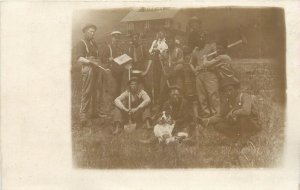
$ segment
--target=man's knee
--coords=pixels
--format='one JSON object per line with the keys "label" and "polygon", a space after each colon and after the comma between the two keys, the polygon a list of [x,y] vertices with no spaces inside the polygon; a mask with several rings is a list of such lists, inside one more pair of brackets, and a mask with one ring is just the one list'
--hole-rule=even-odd
{"label": "man's knee", "polygon": [[112,112],[113,120],[114,124],[115,122],[119,122],[122,123],[123,122],[122,111],[118,108],[115,107]]}

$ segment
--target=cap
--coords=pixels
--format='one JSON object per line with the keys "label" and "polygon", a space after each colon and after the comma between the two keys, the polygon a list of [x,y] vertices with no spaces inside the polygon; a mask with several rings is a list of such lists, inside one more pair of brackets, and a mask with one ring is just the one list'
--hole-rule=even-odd
{"label": "cap", "polygon": [[132,81],[133,82],[138,82],[139,84],[139,78],[137,77],[131,77],[127,84],[130,85]]}
{"label": "cap", "polygon": [[97,30],[97,27],[93,24],[87,24],[82,28],[82,32],[84,32],[88,29],[91,28],[95,28],[93,29]]}
{"label": "cap", "polygon": [[113,31],[112,33],[111,31],[111,36],[121,35],[122,33],[119,31]]}

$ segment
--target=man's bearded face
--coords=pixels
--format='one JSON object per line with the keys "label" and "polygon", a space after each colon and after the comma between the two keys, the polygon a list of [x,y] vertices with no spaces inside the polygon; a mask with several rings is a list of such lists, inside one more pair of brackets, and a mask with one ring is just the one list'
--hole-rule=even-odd
{"label": "man's bearded face", "polygon": [[138,45],[139,39],[138,35],[136,34],[135,34],[132,39],[133,46],[134,45]]}
{"label": "man's bearded face", "polygon": [[94,28],[90,28],[85,31],[85,35],[88,40],[92,40],[94,37],[96,30]]}
{"label": "man's bearded face", "polygon": [[129,88],[130,92],[135,93],[138,91],[138,83],[136,81],[132,81],[129,86]]}
{"label": "man's bearded face", "polygon": [[224,92],[227,98],[234,99],[236,97],[237,93],[237,91],[233,85],[229,85],[224,88]]}
{"label": "man's bearded face", "polygon": [[170,95],[171,101],[174,103],[178,103],[179,102],[181,97],[180,93],[178,89],[173,89],[175,90],[171,90]]}

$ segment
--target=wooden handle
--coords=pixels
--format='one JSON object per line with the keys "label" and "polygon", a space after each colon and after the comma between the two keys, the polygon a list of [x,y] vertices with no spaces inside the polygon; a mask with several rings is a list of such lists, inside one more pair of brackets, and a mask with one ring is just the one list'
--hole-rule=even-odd
{"label": "wooden handle", "polygon": [[[228,45],[227,48],[230,48],[242,43],[243,43],[243,40],[239,40],[233,43]],[[213,52],[207,55],[207,57],[214,55],[218,52],[216,51]]]}

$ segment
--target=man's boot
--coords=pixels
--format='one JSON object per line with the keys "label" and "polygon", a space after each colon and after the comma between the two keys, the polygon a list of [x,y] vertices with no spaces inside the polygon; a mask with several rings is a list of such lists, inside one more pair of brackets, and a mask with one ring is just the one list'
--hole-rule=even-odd
{"label": "man's boot", "polygon": [[121,123],[120,122],[116,122],[114,125],[114,128],[112,133],[115,135],[119,133],[121,129]]}
{"label": "man's boot", "polygon": [[146,129],[152,129],[153,127],[151,124],[150,119],[146,119],[146,124],[145,125]]}

